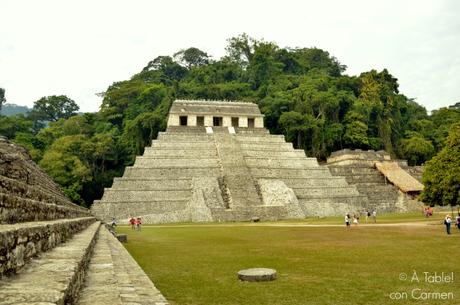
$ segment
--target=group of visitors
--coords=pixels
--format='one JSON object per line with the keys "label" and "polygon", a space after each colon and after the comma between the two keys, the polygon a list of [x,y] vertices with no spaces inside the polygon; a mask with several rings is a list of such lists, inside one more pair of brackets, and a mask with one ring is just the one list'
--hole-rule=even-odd
{"label": "group of visitors", "polygon": [[[451,230],[452,218],[450,215],[446,215],[445,219],[444,220],[444,224],[446,227],[447,234],[449,235],[451,234]],[[460,231],[460,213],[458,213],[458,215],[455,220],[455,224]]]}
{"label": "group of visitors", "polygon": [[424,211],[425,217],[427,217],[427,218],[431,216],[433,216],[433,208],[429,206],[425,208]]}
{"label": "group of visitors", "polygon": [[[350,227],[351,223],[352,222],[355,226],[359,224],[359,220],[360,220],[359,214],[354,214],[352,219],[349,213],[348,212],[345,216],[345,223],[347,227]],[[366,224],[371,216],[373,218],[373,222],[376,223],[376,218],[377,214],[375,210],[372,211],[372,213],[369,211],[367,210],[364,212]]]}
{"label": "group of visitors", "polygon": [[[142,220],[141,216],[138,216],[136,220],[133,216],[130,216],[130,218],[129,222],[131,226],[132,230],[136,230],[139,231],[141,230]],[[117,225],[117,221],[115,217],[112,217],[112,219],[110,225],[112,230],[114,231]]]}
{"label": "group of visitors", "polygon": [[[350,227],[352,223],[356,226],[359,224],[359,214],[354,214],[352,218],[348,212],[345,216],[345,223],[346,227]],[[447,234],[449,235],[451,234],[452,218],[450,215],[446,215],[445,219],[444,220],[444,224],[446,227]],[[376,216],[377,214],[375,210],[373,210],[372,213],[369,211],[365,211],[366,223],[367,223],[369,218],[372,217],[374,223],[376,223]],[[460,231],[460,214],[459,212],[457,216],[455,219],[455,225]],[[429,209],[425,208],[425,216],[428,217],[432,215],[433,211],[431,207]]]}
{"label": "group of visitors", "polygon": [[129,221],[132,229],[133,230],[141,231],[142,220],[141,216],[138,216],[136,220],[133,216],[131,216]]}

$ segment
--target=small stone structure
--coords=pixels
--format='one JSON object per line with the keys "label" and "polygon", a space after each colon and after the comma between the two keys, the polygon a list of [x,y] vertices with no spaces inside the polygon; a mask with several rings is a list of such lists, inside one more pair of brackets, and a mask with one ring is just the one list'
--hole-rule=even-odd
{"label": "small stone structure", "polygon": [[114,179],[112,187],[105,190],[102,200],[94,202],[91,209],[94,215],[107,221],[114,217],[122,222],[127,223],[130,216],[142,216],[144,223],[155,223],[201,221],[249,221],[255,217],[265,220],[303,218],[310,216],[343,215],[348,212],[363,211],[366,207],[369,199],[359,193],[355,186],[350,186],[343,177],[333,177],[327,166],[320,166],[315,158],[308,158],[303,150],[294,149],[292,143],[285,142],[284,135],[271,135],[263,125],[263,117],[256,104],[237,102],[186,101],[176,100],[171,107],[166,132],[161,132],[150,148],[146,147],[143,156],[137,157],[134,165],[126,168],[123,177]]}
{"label": "small stone structure", "polygon": [[238,273],[238,279],[244,281],[257,282],[268,281],[272,281],[276,279],[277,277],[277,273],[275,269],[263,268],[250,268],[252,269],[248,269],[240,270]]}
{"label": "small stone structure", "polygon": [[111,234],[85,209],[70,202],[55,183],[33,163],[29,155],[24,148],[11,143],[0,136],[0,305],[19,304],[123,304],[130,303],[164,305],[168,303],[116,238]]}
{"label": "small stone structure", "polygon": [[421,167],[418,167],[412,171],[405,160],[392,160],[389,154],[384,151],[370,151],[344,149],[339,151],[333,152],[327,160],[327,165],[333,175],[338,176],[345,177],[348,183],[355,186],[361,195],[366,195],[369,199],[368,211],[375,210],[379,212],[395,212],[420,211],[423,205],[416,198],[422,187],[417,178],[412,176],[413,171],[419,172]]}
{"label": "small stone structure", "polygon": [[256,104],[237,102],[224,102],[216,101],[212,102],[192,100],[176,100],[171,107],[168,118],[168,126],[188,126],[192,127],[196,126],[213,127],[236,127],[251,128],[263,128],[263,116],[260,112]]}

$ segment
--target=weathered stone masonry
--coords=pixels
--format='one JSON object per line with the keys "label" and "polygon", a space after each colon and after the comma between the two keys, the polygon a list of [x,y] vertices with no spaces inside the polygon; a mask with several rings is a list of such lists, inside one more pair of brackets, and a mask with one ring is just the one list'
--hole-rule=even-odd
{"label": "weathered stone masonry", "polygon": [[422,186],[421,184],[415,186],[414,192],[409,192],[399,189],[388,180],[377,168],[376,164],[391,164],[400,171],[402,182],[408,182],[410,185],[417,181],[411,176],[418,172],[421,177],[421,167],[409,167],[405,161],[401,160],[392,160],[389,154],[384,151],[369,151],[344,149],[331,154],[327,161],[327,165],[333,175],[338,176],[345,177],[348,183],[355,186],[361,194],[366,195],[369,199],[368,209],[380,212],[396,212],[419,211],[422,209],[423,203],[417,201],[416,196]]}
{"label": "weathered stone masonry", "polygon": [[[58,186],[34,164],[25,150],[0,137],[0,304],[119,304],[133,302],[135,299],[137,304],[149,304],[162,305],[167,304],[165,299],[123,247],[95,218],[90,215],[88,210],[73,204],[61,193]],[[129,267],[129,274],[122,270]],[[104,264],[99,262],[104,258]],[[112,283],[109,288],[106,283]]]}
{"label": "weathered stone masonry", "polygon": [[249,220],[254,217],[271,220],[312,216],[337,215],[362,210],[367,206],[367,197],[360,194],[354,186],[348,185],[344,178],[332,176],[327,167],[319,165],[315,158],[307,158],[303,150],[297,150],[280,135],[271,135],[263,126],[263,116],[256,105],[251,103],[190,101],[177,100],[172,104],[166,132],[161,133],[151,146],[146,148],[143,156],[137,157],[134,166],[126,168],[123,177],[115,179],[111,188],[105,190],[103,198],[92,205],[92,212],[101,219],[109,220],[113,217],[125,221],[131,216],[142,216],[146,223],[193,221],[236,221]]}

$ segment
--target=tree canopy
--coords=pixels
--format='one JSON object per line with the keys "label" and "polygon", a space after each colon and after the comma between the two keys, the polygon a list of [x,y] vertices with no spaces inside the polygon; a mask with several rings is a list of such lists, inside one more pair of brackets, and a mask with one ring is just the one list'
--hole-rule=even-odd
{"label": "tree canopy", "polygon": [[55,95],[51,96],[43,97],[34,103],[32,114],[37,120],[44,121],[56,121],[60,119],[67,119],[76,114],[79,109],[79,107],[76,102],[66,96],[62,95],[58,96]]}
{"label": "tree canopy", "polygon": [[460,205],[460,123],[456,123],[451,128],[445,145],[441,151],[427,163],[423,175],[423,182],[425,187],[421,195],[421,199],[428,204],[449,205]]}

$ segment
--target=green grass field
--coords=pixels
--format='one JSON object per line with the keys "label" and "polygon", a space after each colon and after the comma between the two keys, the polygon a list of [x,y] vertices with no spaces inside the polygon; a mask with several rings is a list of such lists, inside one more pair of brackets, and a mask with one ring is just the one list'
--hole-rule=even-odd
{"label": "green grass field", "polygon": [[[128,242],[125,246],[160,290],[172,304],[222,305],[253,304],[259,305],[342,304],[460,304],[460,270],[459,263],[460,241],[460,230],[453,228],[453,235],[447,236],[440,220],[443,216],[437,215],[429,220],[430,225],[413,225],[417,221],[428,221],[417,214],[383,215],[378,222],[393,223],[408,223],[401,225],[379,226],[369,224],[347,229],[343,226],[329,226],[342,223],[338,217],[291,222],[261,223],[256,225],[248,223],[144,226],[141,232],[131,231],[130,227],[118,227],[119,232],[128,234]],[[262,267],[278,269],[278,279],[272,282],[258,283],[239,282],[236,274],[239,269]],[[454,274],[453,283],[426,283],[424,272]],[[427,296],[421,292],[440,293],[452,293],[453,299],[447,294],[447,300],[435,300],[442,295],[434,294]],[[413,271],[417,272],[419,282],[412,280]],[[401,274],[406,274],[408,279],[400,281]],[[316,226],[300,226],[309,223]]]}

